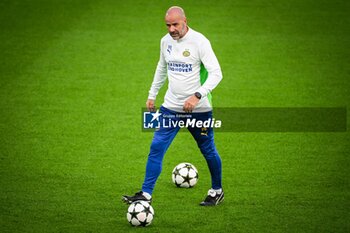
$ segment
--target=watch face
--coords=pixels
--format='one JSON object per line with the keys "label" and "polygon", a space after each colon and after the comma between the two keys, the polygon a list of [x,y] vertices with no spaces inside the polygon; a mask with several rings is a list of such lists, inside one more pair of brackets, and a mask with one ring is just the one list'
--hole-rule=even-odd
{"label": "watch face", "polygon": [[201,99],[202,96],[201,95],[199,92],[196,92],[195,95],[197,98]]}

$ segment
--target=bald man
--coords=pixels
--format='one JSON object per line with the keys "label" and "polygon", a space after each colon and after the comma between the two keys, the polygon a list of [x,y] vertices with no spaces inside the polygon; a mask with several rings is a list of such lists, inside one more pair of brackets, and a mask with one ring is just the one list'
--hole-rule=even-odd
{"label": "bald man", "polygon": [[[168,32],[161,40],[160,57],[146,103],[146,107],[151,111],[155,111],[155,100],[167,77],[169,82],[167,91],[165,95],[163,104],[160,108],[160,122],[167,117],[174,122],[184,121],[189,119],[198,121],[213,120],[212,115],[211,92],[218,84],[222,78],[222,74],[220,66],[208,39],[200,33],[188,27],[184,10],[180,7],[175,6],[168,9],[165,16],[165,21]],[[151,202],[154,187],[162,169],[162,163],[164,155],[180,128],[179,124],[174,124],[170,127],[161,126],[155,131],[148,158],[144,182],[141,191],[132,196],[123,195],[123,202],[130,204],[135,201],[140,200]],[[224,193],[222,189],[222,168],[221,159],[216,149],[214,142],[214,133],[212,127],[197,127],[194,125],[187,128],[195,140],[208,165],[211,176],[211,186],[205,199],[199,204],[203,206],[215,206],[222,202],[224,198]]]}

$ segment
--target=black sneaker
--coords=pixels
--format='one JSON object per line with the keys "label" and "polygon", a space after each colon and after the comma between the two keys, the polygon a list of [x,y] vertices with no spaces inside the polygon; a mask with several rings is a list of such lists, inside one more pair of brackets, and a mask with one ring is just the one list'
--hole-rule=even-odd
{"label": "black sneaker", "polygon": [[152,202],[152,198],[150,199],[148,199],[144,196],[142,191],[136,193],[134,194],[136,195],[132,196],[123,195],[122,200],[124,203],[129,204],[130,204],[136,201],[145,201],[150,203]]}
{"label": "black sneaker", "polygon": [[208,192],[208,195],[203,202],[200,203],[201,206],[214,206],[220,204],[224,199],[224,194],[223,190],[220,194],[218,194],[212,189],[211,188]]}

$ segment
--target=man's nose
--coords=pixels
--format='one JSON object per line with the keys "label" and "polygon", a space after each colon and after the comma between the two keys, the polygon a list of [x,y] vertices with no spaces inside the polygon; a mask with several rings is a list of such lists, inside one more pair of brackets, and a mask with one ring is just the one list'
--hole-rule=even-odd
{"label": "man's nose", "polygon": [[171,32],[174,32],[176,29],[172,24],[169,28],[170,33]]}

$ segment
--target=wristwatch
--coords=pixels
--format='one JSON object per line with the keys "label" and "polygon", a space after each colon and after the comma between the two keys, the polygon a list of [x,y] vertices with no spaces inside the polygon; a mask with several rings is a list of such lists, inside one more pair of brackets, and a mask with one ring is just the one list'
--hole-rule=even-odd
{"label": "wristwatch", "polygon": [[195,92],[194,96],[195,95],[199,100],[200,98],[201,100],[202,96],[199,92]]}

